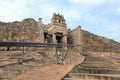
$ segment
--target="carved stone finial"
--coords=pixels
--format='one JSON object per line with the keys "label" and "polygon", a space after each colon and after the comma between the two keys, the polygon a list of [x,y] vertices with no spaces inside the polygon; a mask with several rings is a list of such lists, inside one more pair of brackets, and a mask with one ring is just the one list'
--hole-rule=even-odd
{"label": "carved stone finial", "polygon": [[78,25],[79,28],[82,28],[80,27],[82,26]]}
{"label": "carved stone finial", "polygon": [[64,19],[63,15],[61,15],[58,13],[59,14],[53,13],[52,20],[51,18],[51,23],[54,24],[66,25],[65,19]]}

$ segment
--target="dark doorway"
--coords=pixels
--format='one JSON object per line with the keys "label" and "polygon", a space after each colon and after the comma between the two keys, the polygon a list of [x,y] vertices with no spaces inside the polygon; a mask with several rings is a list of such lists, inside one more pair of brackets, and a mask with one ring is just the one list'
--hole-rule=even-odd
{"label": "dark doorway", "polygon": [[44,32],[44,42],[47,43],[51,43],[52,41],[52,35],[47,33],[48,32]]}
{"label": "dark doorway", "polygon": [[44,32],[44,42],[47,43],[48,41],[48,33]]}
{"label": "dark doorway", "polygon": [[62,37],[60,36],[56,36],[56,39],[57,43],[62,43]]}

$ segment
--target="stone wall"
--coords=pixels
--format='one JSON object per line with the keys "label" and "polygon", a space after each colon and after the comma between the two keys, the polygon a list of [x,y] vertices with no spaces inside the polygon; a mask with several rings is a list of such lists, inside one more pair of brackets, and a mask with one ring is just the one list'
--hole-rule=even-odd
{"label": "stone wall", "polygon": [[37,22],[35,20],[31,19],[25,19],[21,22],[17,22],[9,23],[2,23],[1,21],[0,26],[0,41],[12,41],[25,42],[40,41],[40,37],[37,36],[40,36],[39,27],[37,26]]}
{"label": "stone wall", "polygon": [[[40,33],[40,26],[38,26],[38,24],[34,19],[30,18],[26,19],[25,19],[20,22],[16,22],[18,21],[11,23],[6,23],[0,22],[0,41],[10,41],[25,42],[41,42],[41,39],[43,38],[39,37],[43,34]],[[6,48],[2,48],[3,50]]]}
{"label": "stone wall", "polygon": [[[79,25],[76,29],[72,30],[70,34],[72,38],[72,44],[82,44],[81,41],[82,36],[81,33],[81,27]],[[81,46],[77,46],[76,48],[80,51],[81,51]]]}

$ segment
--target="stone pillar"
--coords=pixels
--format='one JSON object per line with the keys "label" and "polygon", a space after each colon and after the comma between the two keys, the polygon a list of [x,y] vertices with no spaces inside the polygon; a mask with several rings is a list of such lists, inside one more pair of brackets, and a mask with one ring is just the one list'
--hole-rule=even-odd
{"label": "stone pillar", "polygon": [[[56,36],[54,32],[52,35],[52,43],[56,43]],[[51,49],[54,51],[57,49],[55,47]]]}
{"label": "stone pillar", "polygon": [[67,36],[65,34],[63,37],[63,44],[67,44]]}
{"label": "stone pillar", "polygon": [[52,39],[53,43],[56,43],[56,36],[53,32]]}
{"label": "stone pillar", "polygon": [[[67,37],[64,33],[63,40],[63,44],[67,44]],[[65,50],[67,50],[67,47],[64,47]]]}

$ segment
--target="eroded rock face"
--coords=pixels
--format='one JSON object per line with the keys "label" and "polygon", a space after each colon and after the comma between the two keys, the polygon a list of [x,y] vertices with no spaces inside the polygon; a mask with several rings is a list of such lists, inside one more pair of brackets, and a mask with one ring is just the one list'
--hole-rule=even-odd
{"label": "eroded rock face", "polygon": [[21,22],[17,22],[9,23],[2,23],[1,21],[0,26],[0,41],[16,41],[21,42],[26,41],[24,42],[35,41],[39,41],[38,37],[39,35],[39,29],[37,25],[37,22],[33,19],[25,19]]}
{"label": "eroded rock face", "polygon": [[[39,38],[40,38],[39,35],[39,28],[37,24],[39,24],[33,19],[29,18],[27,19],[22,20],[24,21],[19,22],[15,21],[17,22],[10,23],[6,23],[0,22],[0,41],[10,41],[25,42],[34,42],[32,41],[36,42],[40,41]],[[0,48],[4,50],[6,48]]]}
{"label": "eroded rock face", "polygon": [[83,49],[82,47],[83,51],[90,51],[105,52],[120,52],[119,47],[120,49],[120,43],[119,43],[115,41],[114,40],[99,36],[84,30],[82,30],[82,34],[83,38],[82,36]]}

